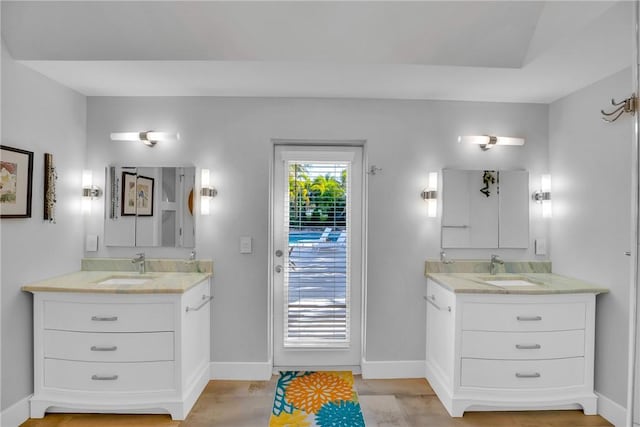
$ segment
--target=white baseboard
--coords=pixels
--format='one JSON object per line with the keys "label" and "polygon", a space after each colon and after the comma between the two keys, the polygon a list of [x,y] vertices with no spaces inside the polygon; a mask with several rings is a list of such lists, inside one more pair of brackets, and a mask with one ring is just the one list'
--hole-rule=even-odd
{"label": "white baseboard", "polygon": [[210,378],[213,380],[258,380],[265,381],[271,379],[272,371],[272,366],[271,362],[210,362]]}
{"label": "white baseboard", "polygon": [[598,414],[617,427],[626,427],[626,408],[613,401],[605,396],[597,392],[595,393],[598,397]]}
{"label": "white baseboard", "polygon": [[17,427],[21,424],[28,420],[30,416],[30,405],[29,400],[33,396],[29,395],[3,411],[0,415],[0,426],[5,427]]}
{"label": "white baseboard", "polygon": [[382,379],[405,378],[425,378],[425,360],[394,361],[367,361],[363,359],[361,367],[362,369],[362,377],[365,379]]}

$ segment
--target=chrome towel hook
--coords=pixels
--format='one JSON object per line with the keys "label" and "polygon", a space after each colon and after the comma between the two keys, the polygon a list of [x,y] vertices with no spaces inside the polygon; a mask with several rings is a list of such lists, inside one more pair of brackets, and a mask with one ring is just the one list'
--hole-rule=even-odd
{"label": "chrome towel hook", "polygon": [[632,96],[622,101],[617,102],[612,97],[611,102],[612,106],[617,107],[613,111],[609,112],[605,112],[604,110],[601,110],[601,114],[603,115],[602,119],[607,122],[611,123],[616,121],[624,113],[629,113],[632,115],[634,115],[637,109],[637,104],[638,104],[636,95],[632,93]]}

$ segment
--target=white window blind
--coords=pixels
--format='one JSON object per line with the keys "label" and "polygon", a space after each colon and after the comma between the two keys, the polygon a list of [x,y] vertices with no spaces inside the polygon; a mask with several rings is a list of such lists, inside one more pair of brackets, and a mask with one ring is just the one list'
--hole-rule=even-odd
{"label": "white window blind", "polygon": [[284,346],[348,346],[350,338],[350,262],[349,258],[350,228],[350,163],[344,161],[318,162],[308,163],[288,160],[288,194],[285,198],[284,237],[288,244],[288,252],[284,272]]}

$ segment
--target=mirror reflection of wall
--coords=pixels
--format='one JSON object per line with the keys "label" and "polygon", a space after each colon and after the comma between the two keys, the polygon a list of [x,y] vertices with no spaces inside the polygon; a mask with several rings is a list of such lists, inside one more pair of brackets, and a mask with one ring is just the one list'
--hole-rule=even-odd
{"label": "mirror reflection of wall", "polygon": [[115,165],[107,167],[107,186],[104,232],[105,246],[148,247],[185,247],[190,248],[195,246],[195,222],[193,214],[193,202],[195,183],[195,167],[190,166],[180,167],[150,167],[138,166],[134,167]]}
{"label": "mirror reflection of wall", "polygon": [[527,171],[465,170],[444,169],[443,174],[443,184],[441,236],[443,248],[529,248],[529,188]]}

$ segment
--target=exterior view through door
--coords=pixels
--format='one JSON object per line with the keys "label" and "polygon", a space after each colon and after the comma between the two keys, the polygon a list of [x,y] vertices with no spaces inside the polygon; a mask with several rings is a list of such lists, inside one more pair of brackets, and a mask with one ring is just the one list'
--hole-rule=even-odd
{"label": "exterior view through door", "polygon": [[274,150],[273,215],[273,273],[274,366],[283,369],[316,369],[326,367],[359,370],[361,351],[362,251],[362,187],[362,147],[346,146],[308,146],[276,145]]}

